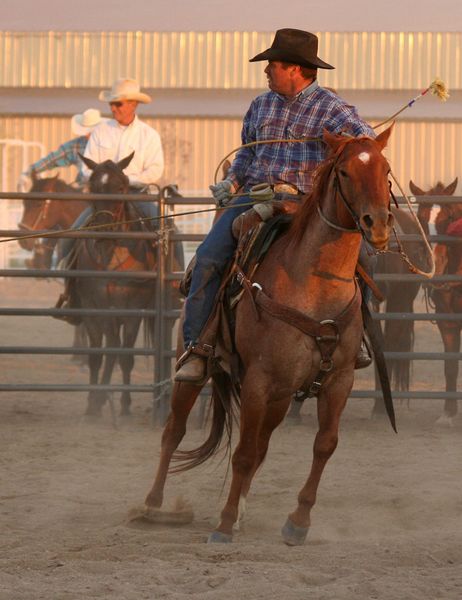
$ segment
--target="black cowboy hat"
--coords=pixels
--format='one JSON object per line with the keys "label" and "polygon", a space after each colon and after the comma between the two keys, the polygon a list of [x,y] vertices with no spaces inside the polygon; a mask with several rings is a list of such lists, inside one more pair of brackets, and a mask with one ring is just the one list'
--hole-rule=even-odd
{"label": "black cowboy hat", "polygon": [[252,58],[249,62],[264,61],[262,60],[287,62],[310,68],[332,69],[336,68],[321,60],[317,55],[318,45],[318,39],[316,35],[305,31],[289,28],[285,28],[276,31],[273,43],[270,48]]}

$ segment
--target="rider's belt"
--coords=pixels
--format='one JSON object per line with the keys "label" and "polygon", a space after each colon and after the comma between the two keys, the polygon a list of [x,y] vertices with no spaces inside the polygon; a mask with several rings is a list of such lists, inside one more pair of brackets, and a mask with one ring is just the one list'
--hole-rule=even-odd
{"label": "rider's belt", "polygon": [[272,186],[275,193],[277,194],[281,194],[298,195],[301,193],[296,186],[286,183],[277,183]]}

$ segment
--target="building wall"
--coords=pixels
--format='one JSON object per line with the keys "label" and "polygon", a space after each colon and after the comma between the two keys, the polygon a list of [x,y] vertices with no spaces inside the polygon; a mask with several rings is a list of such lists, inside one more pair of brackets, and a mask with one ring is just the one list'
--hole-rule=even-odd
{"label": "building wall", "polygon": [[[0,139],[14,139],[42,143],[46,153],[71,137],[70,116],[91,106],[108,109],[97,101],[98,92],[121,76],[134,77],[153,95],[154,103],[140,107],[140,116],[161,132],[166,154],[166,170],[162,183],[176,183],[184,195],[207,195],[219,161],[239,144],[242,117],[252,98],[266,89],[266,79],[263,73],[264,63],[249,63],[249,58],[271,45],[273,33],[252,31],[202,32],[80,31],[14,32],[2,31],[0,35]],[[399,115],[388,152],[394,172],[406,190],[410,177],[422,188],[433,186],[438,179],[448,183],[462,172],[457,142],[462,132],[462,32],[319,32],[319,55],[336,67],[335,71],[319,71],[320,84],[335,88],[340,95],[357,106],[362,117],[373,124],[382,121],[408,103],[437,76],[444,80],[452,93],[449,102],[442,104],[429,94]],[[14,190],[25,161],[20,149],[12,149],[6,154],[0,153],[0,169],[7,174],[3,189]],[[193,230],[206,229],[210,218],[204,217],[188,224]],[[4,208],[0,213],[3,226],[9,226],[19,211],[13,205],[7,225]],[[63,170],[60,175],[70,182],[74,176],[72,170]],[[32,148],[29,161],[37,159],[42,152]]]}

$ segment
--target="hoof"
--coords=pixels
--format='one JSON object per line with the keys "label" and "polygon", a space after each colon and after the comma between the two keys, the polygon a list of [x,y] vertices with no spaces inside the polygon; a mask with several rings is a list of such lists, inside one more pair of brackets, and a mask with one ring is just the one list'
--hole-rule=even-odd
{"label": "hoof", "polygon": [[286,544],[290,546],[294,546],[303,545],[305,541],[309,528],[298,527],[291,522],[288,518],[281,531],[283,539]]}
{"label": "hoof", "polygon": [[208,538],[207,543],[231,543],[232,541],[232,535],[223,533],[215,530],[210,534]]}

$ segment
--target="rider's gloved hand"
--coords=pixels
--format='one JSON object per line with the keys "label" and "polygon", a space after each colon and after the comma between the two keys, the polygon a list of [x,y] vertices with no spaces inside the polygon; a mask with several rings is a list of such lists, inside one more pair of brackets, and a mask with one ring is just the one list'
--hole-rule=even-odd
{"label": "rider's gloved hand", "polygon": [[17,190],[20,192],[28,192],[32,184],[30,172],[28,170],[21,173],[17,183]]}
{"label": "rider's gloved hand", "polygon": [[233,183],[229,179],[225,179],[215,185],[210,185],[209,187],[216,202],[217,206],[222,207],[228,204],[230,200],[233,189]]}

